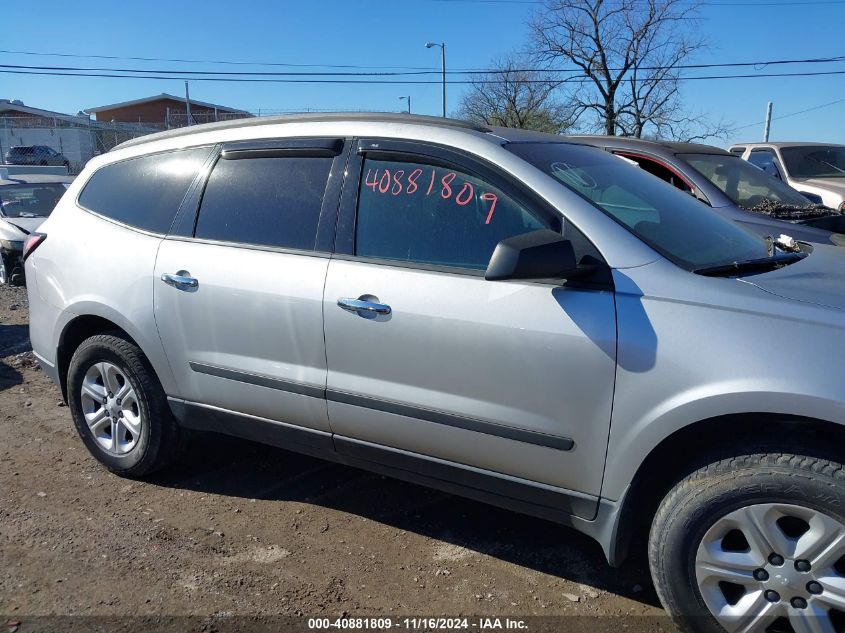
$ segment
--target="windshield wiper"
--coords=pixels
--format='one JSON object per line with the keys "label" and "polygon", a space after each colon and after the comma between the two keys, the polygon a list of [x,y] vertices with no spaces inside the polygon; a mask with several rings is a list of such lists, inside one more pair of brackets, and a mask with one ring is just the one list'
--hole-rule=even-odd
{"label": "windshield wiper", "polygon": [[693,270],[694,273],[706,276],[736,276],[747,273],[763,272],[778,269],[804,259],[807,253],[788,253],[786,254],[772,257],[746,260],[733,262],[729,264],[701,268]]}

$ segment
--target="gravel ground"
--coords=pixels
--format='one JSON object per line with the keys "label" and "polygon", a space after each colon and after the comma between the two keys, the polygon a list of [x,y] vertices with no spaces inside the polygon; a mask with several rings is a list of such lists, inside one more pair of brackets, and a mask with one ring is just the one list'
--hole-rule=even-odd
{"label": "gravel ground", "polygon": [[[608,567],[597,544],[585,536],[553,524],[428,489],[292,453],[218,435],[198,435],[181,464],[144,481],[121,479],[100,468],[80,443],[58,390],[36,366],[29,350],[26,290],[0,285],[0,622],[24,632],[36,616],[112,616],[113,631],[128,615],[235,617],[306,616],[617,616],[596,621],[626,626],[661,613],[644,562],[635,559],[616,571]],[[205,621],[196,630],[219,630]]]}

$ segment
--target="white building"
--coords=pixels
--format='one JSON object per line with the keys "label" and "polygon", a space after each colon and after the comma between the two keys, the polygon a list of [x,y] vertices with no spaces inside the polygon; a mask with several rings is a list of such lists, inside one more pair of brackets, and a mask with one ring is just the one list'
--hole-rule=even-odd
{"label": "white building", "polygon": [[65,155],[71,163],[71,171],[76,174],[82,167],[96,152],[96,135],[88,116],[74,116],[28,106],[17,100],[0,99],[0,164],[10,146],[27,145],[46,145]]}

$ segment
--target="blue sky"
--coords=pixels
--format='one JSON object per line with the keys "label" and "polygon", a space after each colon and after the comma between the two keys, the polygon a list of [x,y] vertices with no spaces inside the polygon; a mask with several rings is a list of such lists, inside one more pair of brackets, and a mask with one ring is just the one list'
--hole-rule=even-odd
{"label": "blue sky", "polygon": [[[141,4],[89,1],[81,5],[49,0],[36,3],[14,2],[3,9],[0,49],[54,53],[314,64],[340,64],[439,68],[439,49],[424,49],[426,40],[446,41],[449,68],[485,68],[494,58],[520,48],[527,39],[526,21],[539,5],[525,2],[497,3],[430,0],[330,0],[258,2],[206,0],[202,3],[149,0]],[[695,60],[708,63],[836,56],[845,54],[841,31],[845,20],[845,1],[827,0],[827,4],[797,4],[773,6],[704,5],[699,29],[710,47]],[[807,140],[845,143],[845,102],[778,120],[781,116],[845,98],[845,75],[824,77],[689,81],[682,86],[685,106],[737,126],[763,121],[767,101],[774,101],[773,140]],[[351,109],[402,110],[399,95],[410,95],[415,113],[440,114],[440,85],[336,85],[191,82],[192,98],[250,110]],[[21,99],[29,105],[66,112],[167,92],[181,94],[183,81],[51,77],[0,74],[0,98]],[[212,70],[221,66],[174,63],[62,58],[0,53],[0,64]],[[732,133],[727,142],[761,138],[762,123]],[[463,86],[447,86],[447,109],[455,109]],[[845,62],[802,68],[809,70],[845,70]],[[235,66],[231,70],[275,70]]]}

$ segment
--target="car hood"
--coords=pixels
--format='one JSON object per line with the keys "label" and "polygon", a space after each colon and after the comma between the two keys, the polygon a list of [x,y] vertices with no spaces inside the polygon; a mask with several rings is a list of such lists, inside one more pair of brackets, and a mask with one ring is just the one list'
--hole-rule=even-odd
{"label": "car hood", "polygon": [[830,246],[815,246],[813,253],[801,261],[771,272],[741,278],[744,282],[755,286],[764,291],[784,298],[841,310],[845,310],[845,254],[841,248]]}
{"label": "car hood", "polygon": [[46,219],[45,217],[30,218],[6,217],[1,219],[6,223],[11,225],[20,231],[25,235],[37,230],[38,228]]}
{"label": "car hood", "polygon": [[808,179],[796,179],[797,184],[811,186],[821,189],[834,192],[845,196],[845,179],[841,178],[832,178],[828,179],[816,178],[812,178]]}

